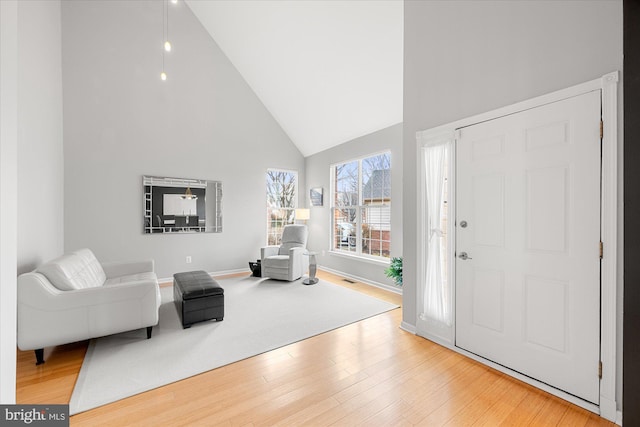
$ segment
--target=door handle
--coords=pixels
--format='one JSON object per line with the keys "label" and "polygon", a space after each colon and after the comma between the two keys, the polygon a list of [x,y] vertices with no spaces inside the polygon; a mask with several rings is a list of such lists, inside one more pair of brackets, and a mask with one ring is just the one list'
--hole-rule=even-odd
{"label": "door handle", "polygon": [[470,258],[466,252],[461,252],[458,256],[460,259],[465,260],[472,259],[471,256]]}

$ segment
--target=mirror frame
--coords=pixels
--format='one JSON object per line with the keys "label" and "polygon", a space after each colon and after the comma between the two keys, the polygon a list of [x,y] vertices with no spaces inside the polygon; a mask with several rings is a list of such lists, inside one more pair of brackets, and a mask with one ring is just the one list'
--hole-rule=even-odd
{"label": "mirror frame", "polygon": [[[143,201],[143,234],[174,234],[197,233],[222,233],[222,181],[217,181],[196,179],[163,177],[147,175],[142,175]],[[196,200],[196,212],[182,215],[164,215],[164,195],[174,195],[184,194],[181,198]]]}

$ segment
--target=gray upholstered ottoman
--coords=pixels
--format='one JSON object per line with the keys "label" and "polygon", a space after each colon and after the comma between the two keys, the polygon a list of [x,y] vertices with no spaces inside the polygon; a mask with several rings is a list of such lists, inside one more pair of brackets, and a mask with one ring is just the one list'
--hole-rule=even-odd
{"label": "gray upholstered ottoman", "polygon": [[209,274],[204,271],[195,271],[174,274],[173,289],[174,287],[174,301],[182,322],[183,328],[189,328],[192,324],[203,321],[214,319],[218,321],[222,321],[224,317],[224,290]]}

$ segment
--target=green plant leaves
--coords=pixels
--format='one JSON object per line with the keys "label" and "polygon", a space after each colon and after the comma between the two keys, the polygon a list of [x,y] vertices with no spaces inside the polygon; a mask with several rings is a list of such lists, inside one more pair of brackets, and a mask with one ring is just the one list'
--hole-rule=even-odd
{"label": "green plant leaves", "polygon": [[395,257],[391,259],[390,265],[385,271],[386,276],[390,278],[394,279],[397,286],[402,286],[403,282],[402,283],[403,269],[403,261],[402,257]]}

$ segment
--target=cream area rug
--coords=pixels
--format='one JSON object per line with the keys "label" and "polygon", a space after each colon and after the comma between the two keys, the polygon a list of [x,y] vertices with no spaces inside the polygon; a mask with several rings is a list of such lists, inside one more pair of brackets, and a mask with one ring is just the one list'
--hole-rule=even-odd
{"label": "cream area rug", "polygon": [[398,306],[337,285],[322,281],[312,286],[302,285],[301,281],[285,282],[249,277],[218,280],[225,293],[225,316],[223,322],[209,321],[195,324],[189,329],[182,328],[173,299],[171,287],[161,287],[162,299],[159,315],[159,324],[153,328],[153,337],[147,340],[145,329],[138,330],[95,339],[91,341],[70,401],[70,414],[75,414],[109,403],[296,342],[393,309]]}

